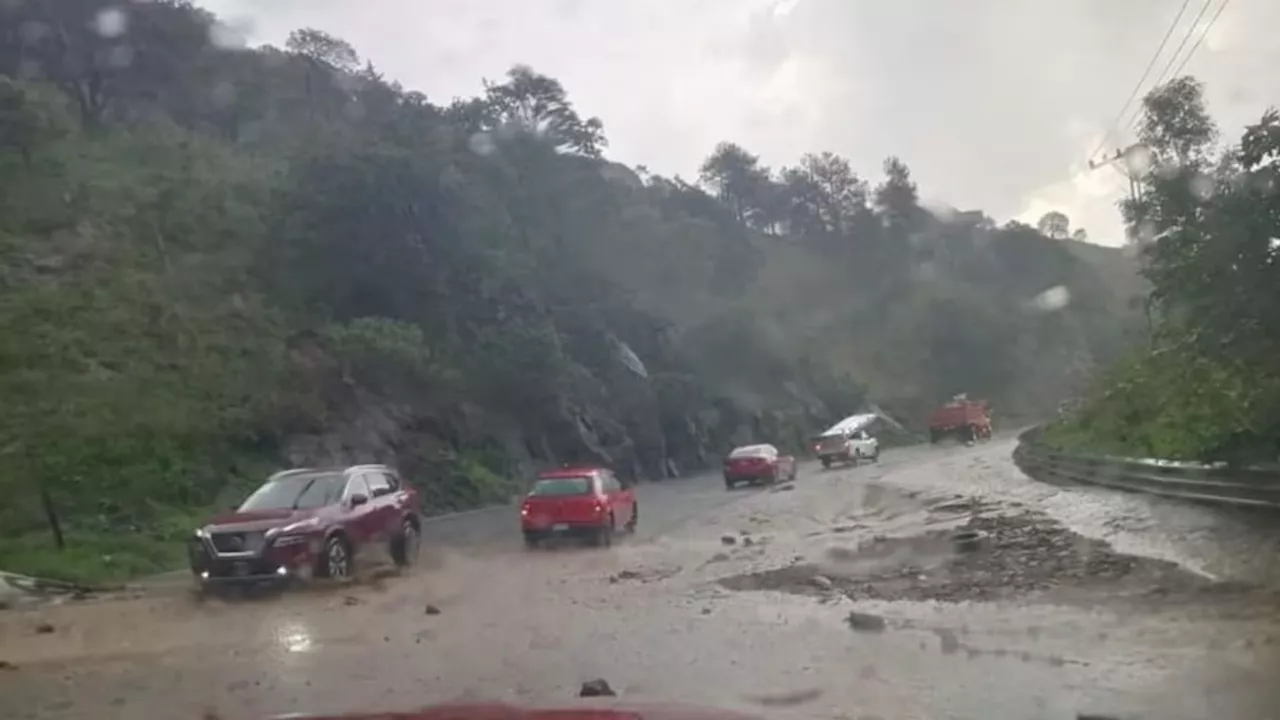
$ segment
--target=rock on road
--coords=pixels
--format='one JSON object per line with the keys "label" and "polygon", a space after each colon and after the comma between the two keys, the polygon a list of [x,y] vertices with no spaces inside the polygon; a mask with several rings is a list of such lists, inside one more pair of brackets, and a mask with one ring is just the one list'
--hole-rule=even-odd
{"label": "rock on road", "polygon": [[[554,702],[575,696],[580,683],[600,676],[628,700],[682,702],[736,709],[767,717],[892,718],[1071,718],[1076,712],[1159,718],[1266,718],[1280,700],[1271,678],[1280,667],[1274,611],[1274,594],[1256,583],[1246,592],[1204,577],[1238,569],[1209,559],[1203,514],[1107,493],[1040,486],[1021,476],[1008,460],[1011,441],[975,446],[887,450],[881,463],[828,472],[807,465],[793,487],[728,492],[714,475],[639,487],[642,531],[611,549],[521,550],[511,507],[433,521],[424,536],[435,549],[410,575],[250,601],[196,601],[176,592],[0,614],[0,690],[0,718],[196,718],[263,718],[277,713],[393,710],[458,699]],[[943,537],[959,526],[983,528],[989,547],[958,560]],[[1199,575],[1159,561],[1122,556],[1067,529],[1110,539],[1117,549],[1187,559]],[[1176,531],[1166,544],[1143,521],[1170,523]]]}

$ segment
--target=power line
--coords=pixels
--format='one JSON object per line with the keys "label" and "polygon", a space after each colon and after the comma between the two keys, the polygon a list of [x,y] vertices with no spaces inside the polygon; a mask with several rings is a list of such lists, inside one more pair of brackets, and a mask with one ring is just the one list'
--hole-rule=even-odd
{"label": "power line", "polygon": [[[1188,29],[1181,42],[1157,77],[1153,87],[1158,87],[1172,76],[1169,72],[1199,25],[1201,20],[1213,4],[1213,0],[1206,0]],[[1125,125],[1131,128],[1136,126],[1142,113],[1142,108],[1138,107]],[[1222,8],[1231,0],[1225,0],[1218,13],[1214,17],[1214,21],[1220,14]],[[1212,20],[1205,28],[1205,34],[1212,24]],[[1192,50],[1186,57],[1187,60],[1195,50],[1194,46]],[[1200,42],[1196,42],[1195,48],[1199,46]],[[1205,35],[1201,34],[1201,41]]]}
{"label": "power line", "polygon": [[1192,47],[1188,54],[1171,76],[1176,77],[1181,73],[1197,50],[1207,37],[1210,31],[1225,9],[1230,4],[1231,0],[1223,0],[1223,2],[1205,27],[1200,36]]}
{"label": "power line", "polygon": [[1090,155],[1091,161],[1103,149],[1112,132],[1116,129],[1131,104],[1138,95],[1144,83],[1168,42],[1191,0],[1183,0],[1181,7],[1166,31],[1156,50],[1133,89],[1114,119],[1107,127],[1107,129],[1097,147]]}

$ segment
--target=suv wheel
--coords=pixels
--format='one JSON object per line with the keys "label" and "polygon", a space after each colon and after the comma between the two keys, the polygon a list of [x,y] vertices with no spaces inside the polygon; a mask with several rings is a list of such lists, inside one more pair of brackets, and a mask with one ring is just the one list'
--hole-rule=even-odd
{"label": "suv wheel", "polygon": [[407,567],[413,565],[417,559],[420,542],[418,531],[411,520],[405,519],[402,524],[399,535],[393,541],[391,551],[394,562],[401,567]]}
{"label": "suv wheel", "polygon": [[353,565],[350,546],[345,539],[336,535],[330,537],[325,543],[321,557],[318,559],[317,574],[323,577],[339,580],[343,580],[351,576]]}

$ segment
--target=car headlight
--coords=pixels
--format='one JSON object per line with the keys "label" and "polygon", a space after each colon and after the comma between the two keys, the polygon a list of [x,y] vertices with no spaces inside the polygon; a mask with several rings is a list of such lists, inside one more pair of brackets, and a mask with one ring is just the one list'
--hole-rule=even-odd
{"label": "car headlight", "polygon": [[194,532],[194,538],[198,540],[203,540],[207,535],[206,531],[202,528],[197,528]]}
{"label": "car headlight", "polygon": [[274,541],[274,545],[278,547],[289,546],[302,543],[306,541],[307,537],[303,535],[295,535],[279,535]]}

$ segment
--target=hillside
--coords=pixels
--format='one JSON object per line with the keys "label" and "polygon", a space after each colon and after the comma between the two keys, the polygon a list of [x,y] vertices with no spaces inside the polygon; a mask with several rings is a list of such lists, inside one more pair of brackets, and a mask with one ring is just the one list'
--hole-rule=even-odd
{"label": "hillside", "polygon": [[[0,376],[6,411],[0,415],[0,487],[13,501],[0,508],[0,566],[48,572],[129,575],[171,562],[196,515],[231,499],[280,465],[394,461],[421,487],[432,512],[506,499],[535,466],[568,461],[606,462],[635,477],[662,478],[671,460],[684,469],[710,466],[733,443],[758,437],[794,447],[819,426],[874,400],[913,424],[930,405],[960,390],[986,395],[1005,418],[1045,413],[1076,389],[1080,373],[1120,351],[1131,314],[1124,274],[1032,229],[941,217],[921,207],[907,166],[892,158],[874,189],[838,157],[823,153],[773,171],[731,143],[714,149],[697,184],[627,169],[605,159],[605,128],[579,113],[555,80],[518,67],[479,97],[441,105],[382,76],[343,41],[312,29],[296,32],[285,49],[228,47],[215,18],[177,0],[128,5],[26,1],[0,7],[0,27],[29,30],[0,34],[0,278]],[[40,498],[57,508],[69,537],[67,551],[49,552]],[[104,35],[101,14],[124,12],[129,19]]]}

